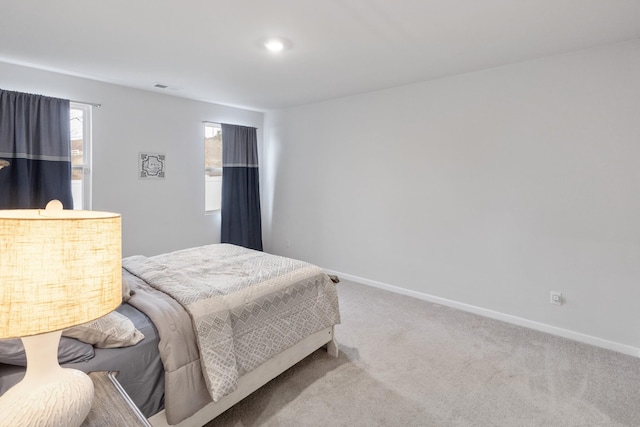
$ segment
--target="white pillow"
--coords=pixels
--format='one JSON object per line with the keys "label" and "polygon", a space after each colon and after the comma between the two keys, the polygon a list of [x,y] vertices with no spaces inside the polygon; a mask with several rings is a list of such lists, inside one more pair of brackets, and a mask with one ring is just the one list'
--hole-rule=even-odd
{"label": "white pillow", "polygon": [[114,311],[98,319],[64,330],[62,336],[71,337],[99,348],[113,348],[130,346],[136,344],[144,338],[143,334],[135,328],[135,326],[131,320],[117,311]]}

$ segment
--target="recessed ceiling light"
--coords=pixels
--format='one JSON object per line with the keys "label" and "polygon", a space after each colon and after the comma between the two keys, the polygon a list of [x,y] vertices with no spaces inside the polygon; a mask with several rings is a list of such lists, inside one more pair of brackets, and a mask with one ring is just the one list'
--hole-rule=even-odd
{"label": "recessed ceiling light", "polygon": [[275,53],[281,52],[288,49],[292,47],[292,43],[287,40],[283,38],[271,37],[273,38],[267,38],[262,40],[262,46],[269,51]]}
{"label": "recessed ceiling light", "polygon": [[276,52],[282,51],[284,49],[284,45],[281,40],[273,39],[268,41],[265,44],[265,46],[269,51]]}

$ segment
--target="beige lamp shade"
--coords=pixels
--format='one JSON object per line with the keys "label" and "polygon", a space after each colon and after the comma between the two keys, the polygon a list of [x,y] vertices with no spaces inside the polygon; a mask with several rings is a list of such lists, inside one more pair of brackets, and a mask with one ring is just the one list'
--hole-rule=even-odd
{"label": "beige lamp shade", "polygon": [[31,210],[0,210],[0,338],[24,337],[42,333],[60,330],[96,319],[114,310],[122,302],[121,251],[121,218],[119,214],[103,212],[64,210]]}

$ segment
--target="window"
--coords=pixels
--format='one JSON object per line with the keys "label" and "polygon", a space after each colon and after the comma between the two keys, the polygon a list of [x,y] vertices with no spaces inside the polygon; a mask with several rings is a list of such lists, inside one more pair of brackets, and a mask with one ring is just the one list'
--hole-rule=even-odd
{"label": "window", "polygon": [[205,139],[204,143],[205,171],[205,211],[209,212],[221,209],[222,177],[222,136],[221,125],[216,123],[205,123]]}
{"label": "window", "polygon": [[70,102],[70,109],[71,150],[72,170],[72,192],[74,207],[77,210],[91,210],[91,105],[74,102]]}

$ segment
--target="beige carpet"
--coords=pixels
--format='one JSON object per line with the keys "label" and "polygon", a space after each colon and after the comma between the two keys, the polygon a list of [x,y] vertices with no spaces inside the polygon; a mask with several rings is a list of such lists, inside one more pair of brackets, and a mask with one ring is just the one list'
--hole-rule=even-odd
{"label": "beige carpet", "polygon": [[319,350],[211,422],[206,427],[227,426],[547,426],[640,426],[640,359],[586,345],[419,300],[342,280],[338,287],[341,304],[342,324],[335,329],[341,352],[337,359]]}

